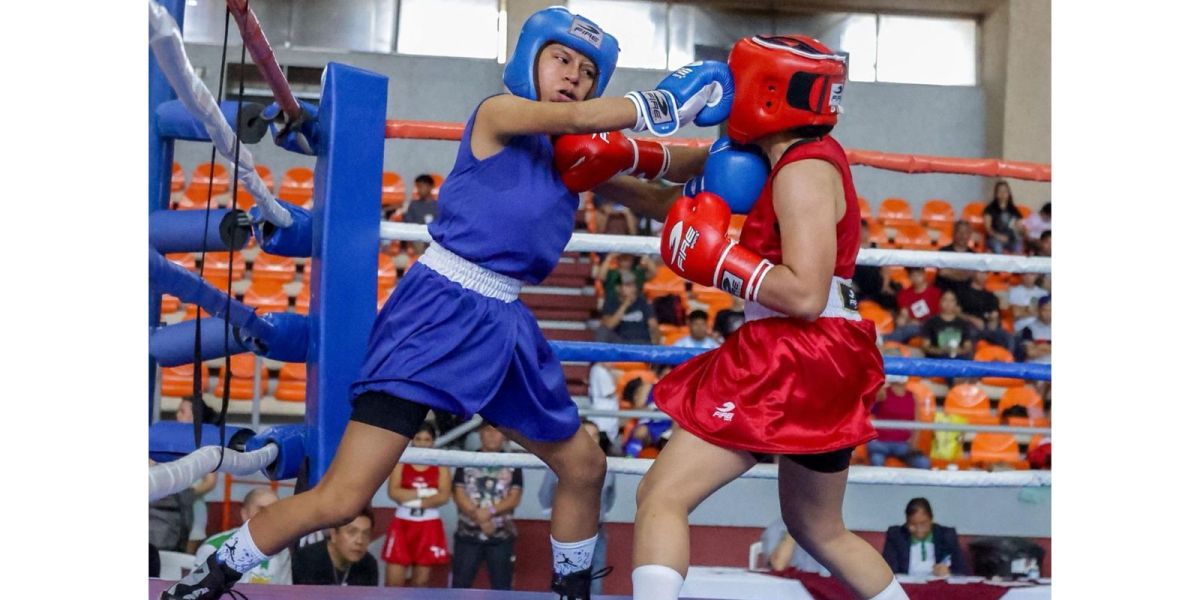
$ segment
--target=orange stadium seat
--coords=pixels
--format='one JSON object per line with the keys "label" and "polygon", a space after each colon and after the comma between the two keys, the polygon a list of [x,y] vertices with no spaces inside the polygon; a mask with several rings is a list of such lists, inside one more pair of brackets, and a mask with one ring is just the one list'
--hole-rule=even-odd
{"label": "orange stadium seat", "polygon": [[963,208],[962,215],[962,219],[968,222],[977,233],[984,233],[984,228],[983,211],[986,205],[982,202],[969,202]]}
{"label": "orange stadium seat", "polygon": [[184,268],[190,272],[196,272],[196,260],[195,255],[189,252],[182,252],[180,253],[170,253],[165,255],[165,258],[169,261]]}
{"label": "orange stadium seat", "polygon": [[219,163],[212,164],[206,162],[198,165],[193,173],[190,187],[200,187],[207,193],[210,178],[212,182],[212,192],[214,196],[222,194],[228,193],[230,189],[230,180],[228,172],[225,166]]}
{"label": "orange stadium seat", "polygon": [[857,199],[860,212],[860,219],[871,223],[876,221],[871,212],[871,207],[868,200],[859,195]]}
{"label": "orange stadium seat", "polygon": [[732,215],[729,227],[727,231],[727,234],[729,238],[735,241],[740,240],[740,235],[747,216],[748,215]]}
{"label": "orange stadium seat", "polygon": [[[1006,349],[1002,347],[990,344],[985,344],[981,343],[976,349],[974,360],[984,362],[995,362],[1014,363],[1014,356]],[[1024,385],[1023,380],[1014,378],[994,377],[983,377],[981,380],[982,384],[1003,387],[1015,387]]]}
{"label": "orange stadium seat", "polygon": [[384,253],[379,253],[377,260],[377,287],[384,287],[391,288],[395,286],[398,278],[396,268],[391,257]]}
{"label": "orange stadium seat", "polygon": [[868,240],[880,248],[892,248],[893,246],[883,225],[874,219],[868,222]]}
{"label": "orange stadium seat", "polygon": [[281,367],[274,395],[278,400],[292,402],[304,402],[306,395],[306,363],[284,363]]}
{"label": "orange stadium seat", "polygon": [[255,258],[251,270],[251,280],[262,291],[266,291],[271,284],[280,289],[285,284],[292,282],[296,276],[296,265],[293,258],[275,255],[260,251]]}
{"label": "orange stadium seat", "polygon": [[959,415],[967,419],[969,423],[983,425],[995,425],[999,423],[999,419],[991,412],[989,398],[982,388],[974,384],[964,383],[952,387],[947,394],[944,405],[944,409],[947,414]]}
{"label": "orange stadium seat", "polygon": [[686,296],[684,280],[674,273],[668,267],[659,265],[652,278],[646,281],[643,287],[643,292],[647,299],[651,301],[659,297],[671,294],[676,294],[682,297]]}
{"label": "orange stadium seat", "polygon": [[[246,211],[255,205],[255,200],[246,187],[239,184],[236,197],[236,208]],[[255,166],[255,170],[266,186],[268,190],[274,193],[274,181],[272,173],[270,169],[264,165],[259,164]]]}
{"label": "orange stadium seat", "polygon": [[[176,397],[189,397],[193,391],[193,377],[194,367],[192,363],[173,367],[163,367],[161,374],[161,392],[163,396]],[[207,367],[201,365],[201,391],[207,391],[209,387]]]}
{"label": "orange stadium seat", "polygon": [[990,292],[995,293],[1003,292],[1008,290],[1011,284],[1010,274],[1004,273],[990,273],[985,283],[985,289]]}
{"label": "orange stadium seat", "polygon": [[969,461],[972,465],[985,467],[1000,463],[1008,463],[1018,469],[1027,470],[1029,467],[1027,462],[1021,459],[1019,447],[1015,438],[1011,434],[999,433],[976,433],[971,443],[971,449],[969,455]]}
{"label": "orange stadium seat", "polygon": [[384,171],[382,177],[382,187],[381,206],[387,208],[397,208],[403,205],[405,198],[405,183],[402,177],[397,173],[389,171]]}
{"label": "orange stadium seat", "polygon": [[308,281],[305,281],[296,296],[295,301],[295,313],[306,315],[309,314],[311,292]]}
{"label": "orange stadium seat", "polygon": [[659,324],[659,331],[662,338],[662,345],[670,346],[688,334],[688,330],[687,326],[680,326],[664,324]]}
{"label": "orange stadium seat", "polygon": [[886,198],[881,203],[876,217],[886,226],[893,227],[914,222],[913,214],[911,207],[907,201],[901,198]]}
{"label": "orange stadium seat", "polygon": [[313,170],[303,167],[298,167],[287,170],[284,174],[278,192],[279,199],[297,205],[305,205],[311,201],[313,193]]}
{"label": "orange stadium seat", "polygon": [[927,229],[936,246],[940,247],[945,246],[951,243],[953,236],[953,232],[954,222],[933,222],[928,225]]}
{"label": "orange stadium seat", "polygon": [[[898,355],[902,357],[911,357],[912,349],[908,346],[900,342],[892,341],[885,341],[881,347],[881,351],[885,356],[890,355],[894,356]],[[910,380],[920,380],[918,378]]]}
{"label": "orange stadium seat", "polygon": [[693,286],[693,293],[696,300],[708,306],[706,311],[709,315],[709,322],[710,328],[714,323],[716,314],[722,310],[729,309],[733,306],[733,296],[720,290],[706,286],[696,285]]}
{"label": "orange stadium seat", "polygon": [[245,304],[256,309],[257,315],[269,312],[286,312],[288,308],[288,297],[279,284],[273,281],[252,281],[243,298]]}
{"label": "orange stadium seat", "polygon": [[[255,355],[248,353],[243,353],[231,356],[231,367],[230,398],[238,400],[251,400],[254,395],[254,371]],[[260,384],[259,391],[260,395],[266,395],[268,388],[268,371],[264,364],[259,370]],[[225,371],[224,361],[222,361],[214,394],[218,396],[223,396]]]}
{"label": "orange stadium seat", "polygon": [[859,311],[862,317],[874,322],[878,332],[885,335],[894,331],[894,318],[892,314],[875,302],[870,300],[864,300],[859,303]]}
{"label": "orange stadium seat", "polygon": [[171,314],[177,312],[181,306],[181,301],[176,297],[169,294],[163,294],[161,300],[160,315]]}
{"label": "orange stadium seat", "polygon": [[1021,385],[1021,386],[1008,388],[1001,397],[997,410],[998,414],[1002,414],[1008,408],[1014,406],[1022,406],[1026,408],[1031,426],[1042,427],[1049,425],[1049,421],[1045,417],[1043,397],[1031,386]]}
{"label": "orange stadium seat", "polygon": [[172,166],[172,172],[170,188],[171,193],[177,193],[182,192],[185,187],[185,175],[181,165],[175,161]]}
{"label": "orange stadium seat", "polygon": [[[937,411],[936,397],[933,391],[921,381],[910,381],[906,385],[906,389],[912,393],[916,400],[916,406],[915,417],[918,422],[933,422]],[[917,434],[915,448],[928,455],[931,449],[933,436],[932,430],[919,430]]]}
{"label": "orange stadium seat", "polygon": [[937,223],[948,223],[952,225],[956,218],[952,206],[944,200],[938,199],[929,199],[922,207],[920,218],[921,224],[930,225]]}
{"label": "orange stadium seat", "polygon": [[1023,219],[1028,217],[1032,213],[1032,209],[1028,206],[1023,204],[1017,204],[1016,206],[1022,218]]}
{"label": "orange stadium seat", "polygon": [[[186,187],[182,194],[173,201],[172,206],[175,209],[181,210],[204,209],[208,203],[209,198],[207,185],[199,185],[193,184]],[[217,195],[214,190],[211,207],[214,208],[223,207],[225,199]]]}
{"label": "orange stadium seat", "polygon": [[922,250],[929,250],[936,249],[925,228],[915,223],[904,223],[896,226],[896,235],[893,241],[895,245],[903,249]]}
{"label": "orange stadium seat", "polygon": [[[209,252],[204,255],[203,278],[220,290],[225,290],[228,283],[230,261],[228,252]],[[240,281],[245,277],[246,264],[241,252],[237,251],[233,253],[232,265],[233,269],[232,281]]]}

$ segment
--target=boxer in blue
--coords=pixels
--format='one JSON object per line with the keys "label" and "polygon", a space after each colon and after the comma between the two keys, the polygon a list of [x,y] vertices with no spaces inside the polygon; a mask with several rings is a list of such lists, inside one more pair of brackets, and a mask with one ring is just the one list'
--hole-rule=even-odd
{"label": "boxer in blue", "polygon": [[[244,525],[203,565],[162,594],[164,599],[214,600],[231,588],[241,573],[309,532],[346,522],[359,513],[387,477],[431,408],[484,417],[542,460],[559,476],[550,529],[555,573],[550,588],[562,598],[590,598],[591,553],[596,540],[601,489],[606,473],[606,459],[584,430],[566,388],[560,364],[541,335],[533,316],[517,297],[523,283],[538,283],[553,270],[572,232],[579,188],[569,188],[556,168],[551,136],[630,129],[668,136],[686,123],[714,124],[725,118],[732,100],[732,78],[725,63],[694,63],[668,76],[655,90],[631,92],[623,98],[600,98],[616,66],[618,42],[592,22],[559,6],[535,12],[526,22],[503,78],[510,93],[485,98],[468,120],[453,169],[441,187],[439,216],[428,227],[434,242],[402,279],[376,319],[359,380],[351,387],[352,415],[326,476],[314,488],[273,504]],[[702,149],[676,150],[674,160],[658,142],[623,140],[634,156],[622,173],[681,181],[702,171],[706,153]],[[489,508],[481,507],[469,519],[489,520]],[[664,204],[678,193],[663,194]]]}

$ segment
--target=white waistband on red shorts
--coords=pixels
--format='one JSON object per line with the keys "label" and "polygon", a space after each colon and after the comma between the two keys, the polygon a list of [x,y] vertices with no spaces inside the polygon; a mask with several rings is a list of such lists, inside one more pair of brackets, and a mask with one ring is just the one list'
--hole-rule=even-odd
{"label": "white waistband on red shorts", "polygon": [[497,273],[459,256],[435,242],[430,242],[425,252],[418,260],[423,265],[466,288],[486,297],[509,303],[517,300],[522,286],[520,280]]}
{"label": "white waistband on red shorts", "polygon": [[[842,318],[856,321],[861,319],[859,312],[846,306],[842,290],[843,285],[848,288],[852,285],[850,280],[839,277],[833,277],[831,283],[826,307],[817,318]],[[756,302],[747,301],[744,310],[746,322],[767,318],[788,316]]]}

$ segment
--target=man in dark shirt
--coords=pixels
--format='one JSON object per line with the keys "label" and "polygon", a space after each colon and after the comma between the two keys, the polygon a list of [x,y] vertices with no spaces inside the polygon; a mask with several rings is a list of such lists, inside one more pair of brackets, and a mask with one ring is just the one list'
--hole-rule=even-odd
{"label": "man in dark shirt", "polygon": [[988,271],[974,271],[968,284],[955,291],[961,308],[963,318],[970,322],[976,329],[984,329],[985,319],[987,314],[994,311],[999,311],[999,302],[997,296],[986,289],[985,284],[988,278]]}
{"label": "man in dark shirt", "polygon": [[[940,289],[958,292],[969,284],[972,271],[956,269],[940,269],[935,280],[935,285]],[[969,223],[963,220],[955,222],[951,243],[940,248],[940,252],[950,252],[973,253],[970,244],[972,229]]]}
{"label": "man in dark shirt", "polygon": [[367,547],[370,542],[374,519],[370,508],[366,507],[357,517],[350,522],[333,530],[332,535],[328,539],[302,547],[293,554],[292,569],[293,585],[336,585],[377,586],[379,581],[378,565],[376,558],[368,553]]}
{"label": "man in dark shirt", "polygon": [[[438,211],[438,206],[432,193],[434,182],[432,177],[427,174],[420,174],[414,181],[416,197],[410,200],[403,210],[403,222],[412,224],[427,225],[437,217]],[[423,254],[427,244],[423,242],[409,242],[416,254]]]}
{"label": "man in dark shirt", "polygon": [[[452,588],[470,588],[481,565],[486,564],[492,589],[507,590],[512,588],[514,545],[518,534],[512,515],[521,500],[523,489],[523,474],[521,468],[503,467],[459,467],[455,472],[453,497],[459,513],[452,558]],[[481,445],[480,452],[502,452],[507,441],[505,435],[491,424],[485,424],[478,429]]]}
{"label": "man in dark shirt", "polygon": [[632,273],[624,273],[617,297],[606,299],[602,312],[601,321],[602,326],[597,332],[598,341],[638,344],[657,344],[659,340],[658,322],[651,306],[638,290],[636,280]]}
{"label": "man in dark shirt", "polygon": [[975,328],[967,321],[960,316],[960,308],[954,292],[946,291],[941,296],[939,303],[940,312],[923,324],[921,334],[924,339],[925,352],[928,357],[937,358],[947,358],[972,359],[974,352]]}

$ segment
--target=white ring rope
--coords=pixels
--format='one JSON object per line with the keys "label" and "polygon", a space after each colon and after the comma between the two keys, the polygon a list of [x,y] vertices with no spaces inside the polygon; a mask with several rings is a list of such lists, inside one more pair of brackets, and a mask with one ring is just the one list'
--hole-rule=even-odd
{"label": "white ring rope", "polygon": [[[1000,472],[970,471],[936,471],[920,469],[885,467],[853,466],[849,470],[848,483],[874,485],[902,485],[975,488],[992,487],[1051,487],[1051,475],[1050,471],[1012,471]],[[409,446],[401,458],[404,463],[427,465],[469,467],[492,467],[501,466],[534,469],[548,468],[536,455],[525,453],[498,453],[418,448]],[[650,459],[622,458],[608,457],[608,471],[612,473],[644,475],[654,461]],[[743,474],[742,478],[759,479],[778,479],[778,466],[774,464],[758,464]]]}
{"label": "white ring rope", "polygon": [[244,453],[225,448],[222,461],[220,446],[205,446],[175,461],[153,465],[149,470],[149,497],[151,502],[186,489],[205,475],[215,470],[236,475],[248,475],[262,470],[275,461],[280,450],[276,444],[272,443],[257,450]]}
{"label": "white ring rope", "polygon": [[[150,45],[166,78],[186,108],[201,121],[219,153],[231,163],[236,140],[234,132],[224,117],[215,99],[196,73],[187,57],[177,24],[166,9],[153,0],[149,0]],[[280,227],[289,227],[292,223],[292,217],[273,196],[256,171],[253,156],[244,144],[240,144],[238,156],[237,178],[251,194],[262,211],[265,219]]]}
{"label": "white ring rope", "polygon": [[[1046,257],[1031,257],[968,253],[908,250],[861,249],[858,254],[857,264],[872,266],[903,266],[930,267],[1013,273],[1051,273],[1051,259]],[[660,238],[652,236],[636,236],[581,233],[574,233],[565,250],[569,252],[612,252],[648,255],[659,254]],[[389,241],[432,241],[426,226],[384,221],[380,223],[381,239]]]}

